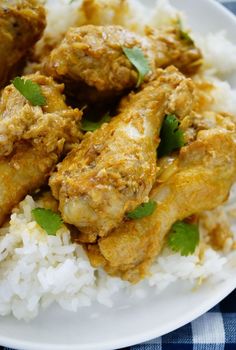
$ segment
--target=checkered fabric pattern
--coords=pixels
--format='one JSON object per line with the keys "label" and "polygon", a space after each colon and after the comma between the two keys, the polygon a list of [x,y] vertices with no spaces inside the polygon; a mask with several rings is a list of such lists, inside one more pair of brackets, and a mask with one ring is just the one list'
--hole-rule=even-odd
{"label": "checkered fabric pattern", "polygon": [[127,350],[236,350],[236,290],[218,305],[205,314],[186,326],[182,327],[177,330],[159,338],[137,345],[124,349]]}
{"label": "checkered fabric pattern", "polygon": [[[123,350],[236,350],[236,289],[234,292],[219,304],[208,312],[191,323],[184,326],[175,331],[158,338],[152,340],[144,343],[129,347]],[[219,0],[222,4],[230,10],[236,15],[236,0]],[[0,347],[0,350],[13,350],[4,347]]]}
{"label": "checkered fabric pattern", "polygon": [[220,0],[218,1],[222,3],[222,4],[236,15],[236,1],[234,0]]}

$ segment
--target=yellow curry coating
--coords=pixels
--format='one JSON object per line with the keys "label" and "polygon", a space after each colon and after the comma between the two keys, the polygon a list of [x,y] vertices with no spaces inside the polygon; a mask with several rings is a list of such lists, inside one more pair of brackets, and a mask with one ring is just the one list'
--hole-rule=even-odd
{"label": "yellow curry coating", "polygon": [[51,176],[50,183],[53,195],[59,200],[59,208],[65,222],[75,225],[85,236],[81,235],[81,240],[87,242],[96,240],[97,236],[104,236],[121,222],[125,214],[132,210],[146,199],[155,181],[157,171],[156,160],[156,152],[159,142],[159,132],[165,115],[169,113],[176,113],[181,118],[190,112],[194,101],[194,84],[189,78],[185,78],[176,68],[170,67],[165,70],[159,70],[157,79],[149,83],[138,94],[131,94],[124,102],[120,112],[109,124],[105,124],[93,133],[88,133],[82,143],[72,151],[58,167],[58,171]]}
{"label": "yellow curry coating", "polygon": [[37,0],[0,0],[0,78],[0,87],[6,83],[15,67],[20,61],[40,38],[46,25],[46,17],[44,8]]}
{"label": "yellow curry coating", "polygon": [[157,68],[164,68],[172,64],[188,75],[193,74],[198,70],[201,64],[201,53],[193,43],[182,39],[181,34],[179,29],[175,27],[160,31],[148,29],[146,36],[141,36],[126,29],[120,26],[100,26],[89,25],[80,27],[70,28],[66,34],[64,40],[54,49],[46,60],[45,65],[45,69],[46,73],[65,83],[69,91],[70,89],[81,100],[89,100],[95,101],[123,94],[136,86],[138,79],[138,74],[136,69],[124,53],[122,48],[137,48],[141,49],[149,64],[150,70],[149,74],[145,77],[146,81],[150,79]]}
{"label": "yellow curry coating", "polygon": [[[108,237],[99,239],[98,245],[88,245],[88,253],[91,261],[95,266],[102,265],[109,274],[119,276],[132,282],[136,282],[147,275],[151,265],[165,243],[165,236],[175,222],[202,211],[214,209],[227,199],[230,189],[236,177],[236,149],[235,126],[231,121],[224,122],[224,117],[212,118],[212,122],[219,122],[219,126],[212,124],[208,130],[200,130],[197,134],[196,140],[181,149],[179,155],[167,160],[165,168],[152,190],[150,197],[157,203],[157,208],[151,216],[136,220],[126,221],[113,231]],[[164,158],[159,166],[163,167]]]}
{"label": "yellow curry coating", "polygon": [[67,106],[64,101],[63,90],[63,85],[56,84],[53,79],[41,75],[35,74],[24,78],[32,80],[40,86],[43,94],[46,97],[47,103],[44,107],[33,106],[11,85],[7,86],[3,91],[0,101],[0,207],[0,224],[2,224],[7,215],[16,204],[27,194],[38,188],[45,183],[51,171],[57,162],[64,149],[65,142],[71,142],[78,141],[80,133],[78,128],[77,123],[81,118],[81,112],[77,109],[73,109]]}

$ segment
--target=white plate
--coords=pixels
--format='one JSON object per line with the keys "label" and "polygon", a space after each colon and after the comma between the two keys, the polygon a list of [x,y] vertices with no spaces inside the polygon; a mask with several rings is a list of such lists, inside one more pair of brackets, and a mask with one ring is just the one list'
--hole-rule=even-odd
{"label": "white plate", "polygon": [[[208,282],[200,288],[193,291],[188,285],[180,283],[175,284],[158,296],[151,293],[149,297],[138,302],[133,302],[120,295],[115,308],[111,309],[97,305],[90,308],[84,308],[75,314],[63,311],[55,306],[44,312],[35,320],[30,323],[19,322],[12,317],[0,318],[0,344],[17,349],[30,350],[101,350],[118,348],[142,342],[165,334],[191,321],[211,308],[229,294],[236,286],[235,276],[236,272],[236,260],[232,261],[227,267],[228,278],[226,282]],[[222,29],[226,29],[231,40],[235,42],[236,20],[233,15],[212,0],[172,0],[171,2],[178,8],[186,12],[191,26],[195,30],[202,33],[213,32]],[[151,7],[155,2],[144,0]]]}

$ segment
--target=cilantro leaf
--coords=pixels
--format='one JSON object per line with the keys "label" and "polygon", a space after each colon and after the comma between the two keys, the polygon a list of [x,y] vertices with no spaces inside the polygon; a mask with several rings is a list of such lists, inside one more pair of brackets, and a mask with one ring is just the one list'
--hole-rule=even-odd
{"label": "cilantro leaf", "polygon": [[193,40],[187,31],[184,31],[182,22],[180,16],[177,20],[177,24],[179,31],[180,35],[180,39],[184,40],[190,44],[194,44],[194,41]]}
{"label": "cilantro leaf", "polygon": [[184,40],[190,44],[194,44],[194,42],[192,38],[190,36],[188,32],[184,31],[181,30],[180,33],[180,37],[183,41]]}
{"label": "cilantro leaf", "polygon": [[127,214],[127,218],[136,220],[137,219],[138,219],[149,216],[155,211],[157,204],[156,202],[150,200],[149,202],[145,203],[143,203],[137,207],[137,208],[132,211],[128,213]]}
{"label": "cilantro leaf", "polygon": [[27,80],[19,77],[16,77],[12,82],[14,86],[33,106],[43,106],[47,103],[46,99],[43,95],[40,86],[36,83],[27,78]]}
{"label": "cilantro leaf", "polygon": [[184,144],[184,136],[183,131],[179,128],[179,124],[178,119],[174,116],[176,115],[167,115],[164,120],[162,126],[160,133],[161,142],[158,148],[158,156],[160,157],[168,155],[173,151],[180,148],[185,145]]}
{"label": "cilantro leaf", "polygon": [[172,250],[176,252],[180,252],[181,256],[186,256],[190,254],[193,254],[198,244],[200,239],[198,226],[194,224],[189,224],[181,221],[177,221],[172,227],[170,231],[167,243]]}
{"label": "cilantro leaf", "polygon": [[137,70],[139,75],[138,77],[138,81],[137,82],[136,87],[139,87],[143,81],[145,76],[150,70],[149,64],[141,49],[137,47],[132,48],[128,48],[122,47],[122,49],[124,53],[129,60]]}
{"label": "cilantro leaf", "polygon": [[110,122],[111,118],[111,117],[107,112],[102,118],[101,120],[97,122],[93,122],[86,119],[83,120],[81,124],[81,130],[86,131],[92,131],[92,132],[101,127],[103,123],[107,123]]}
{"label": "cilantro leaf", "polygon": [[36,208],[32,210],[32,214],[34,218],[38,225],[46,231],[48,235],[55,235],[56,233],[61,227],[63,223],[62,219],[59,214],[56,213],[49,209],[40,208]]}

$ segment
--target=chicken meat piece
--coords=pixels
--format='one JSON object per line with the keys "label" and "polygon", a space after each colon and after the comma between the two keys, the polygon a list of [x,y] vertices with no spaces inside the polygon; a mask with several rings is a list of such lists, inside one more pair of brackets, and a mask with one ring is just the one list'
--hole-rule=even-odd
{"label": "chicken meat piece", "polygon": [[109,274],[117,276],[134,283],[145,277],[149,272],[150,266],[161,250],[166,240],[166,236],[173,224],[177,221],[206,210],[212,210],[224,202],[227,198],[231,187],[236,177],[236,152],[235,125],[231,122],[224,123],[221,116],[216,118],[212,116],[211,121],[213,122],[220,119],[225,128],[221,127],[207,130],[202,130],[198,132],[196,140],[181,149],[180,154],[173,157],[163,158],[159,164],[162,170],[149,197],[157,203],[156,209],[152,215],[141,219],[124,222],[107,237],[99,239],[98,244],[88,245],[87,249],[89,258],[94,266],[103,266]]}
{"label": "chicken meat piece", "polygon": [[88,25],[69,29],[63,41],[54,49],[46,60],[44,68],[46,73],[52,76],[56,79],[65,83],[68,91],[72,91],[80,100],[87,101],[85,100],[97,101],[123,94],[136,86],[138,79],[138,72],[124,53],[123,48],[140,48],[147,59],[149,63],[150,71],[146,77],[146,81],[151,79],[156,69],[161,67],[164,68],[173,64],[184,73],[189,75],[195,73],[201,65],[201,53],[192,42],[182,38],[180,29],[175,27],[161,32],[149,29],[146,36],[141,36],[132,32],[120,26],[100,26]]}
{"label": "chicken meat piece", "polygon": [[41,36],[46,25],[46,21],[44,7],[35,0],[0,0],[0,34],[1,38],[0,43],[0,87],[6,83],[15,67],[32,47]]}
{"label": "chicken meat piece", "polygon": [[157,79],[147,84],[144,89],[136,94],[132,93],[122,106],[121,111],[109,124],[105,124],[93,133],[88,133],[82,143],[71,152],[58,167],[58,171],[51,176],[50,183],[53,195],[59,200],[59,208],[65,222],[76,226],[81,231],[80,240],[86,242],[94,242],[98,236],[104,236],[121,222],[125,214],[146,200],[155,180],[157,171],[156,160],[156,150],[160,141],[159,134],[164,116],[169,113],[176,113],[181,119],[191,111],[194,100],[194,85],[191,79],[184,77],[175,67],[170,67],[165,70],[159,70]]}
{"label": "chicken meat piece", "polygon": [[37,189],[44,184],[53,168],[58,161],[66,143],[77,141],[80,134],[77,123],[81,118],[81,112],[77,109],[70,108],[66,105],[62,94],[63,90],[63,86],[56,83],[50,78],[38,74],[24,77],[36,83],[41,87],[42,93],[46,99],[47,103],[44,107],[36,106],[32,106],[20,93],[13,85],[9,85],[3,90],[0,101],[0,224],[2,224],[13,207],[27,194]]}
{"label": "chicken meat piece", "polygon": [[161,67],[164,68],[173,65],[179,69],[182,73],[188,76],[195,75],[193,74],[197,73],[202,64],[202,55],[200,49],[196,47],[194,42],[189,36],[185,36],[181,28],[177,24],[176,26],[170,27],[163,30],[156,30],[152,28],[146,28],[146,35],[151,42],[155,58],[155,67],[157,68]]}

